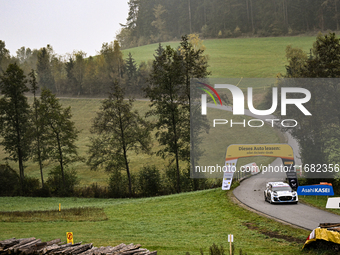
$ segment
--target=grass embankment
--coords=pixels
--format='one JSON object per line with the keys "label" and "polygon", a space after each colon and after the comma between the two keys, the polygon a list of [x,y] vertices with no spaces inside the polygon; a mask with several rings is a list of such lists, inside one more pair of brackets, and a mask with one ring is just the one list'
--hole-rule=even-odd
{"label": "grass embankment", "polygon": [[184,254],[188,251],[192,254],[199,254],[199,249],[203,248],[206,253],[213,242],[228,248],[228,234],[234,234],[234,242],[237,253],[240,248],[249,254],[281,254],[301,254],[302,244],[310,232],[289,227],[265,218],[234,205],[227,193],[219,189],[215,189],[168,196],[138,199],[90,199],[68,198],[42,198],[0,197],[1,211],[58,210],[58,203],[62,204],[62,210],[75,207],[94,207],[103,208],[108,220],[79,222],[75,221],[62,221],[58,220],[49,222],[40,221],[30,222],[3,222],[0,213],[0,240],[12,237],[22,238],[35,236],[45,241],[59,238],[66,241],[66,232],[70,231],[74,233],[75,242],[92,243],[97,246],[117,245],[122,242],[127,243],[139,243],[151,250],[157,250],[162,254]]}
{"label": "grass embankment", "polygon": [[[328,200],[328,196],[299,196],[299,201],[304,203],[318,208],[332,213],[340,215],[340,210],[338,209],[330,209],[326,208],[327,200]],[[327,221],[325,220],[324,220],[325,222]],[[337,196],[339,195],[334,195]]]}

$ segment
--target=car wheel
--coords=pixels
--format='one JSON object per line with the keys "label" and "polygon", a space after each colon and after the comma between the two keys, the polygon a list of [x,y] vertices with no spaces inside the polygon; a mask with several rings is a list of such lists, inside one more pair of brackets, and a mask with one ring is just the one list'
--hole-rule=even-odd
{"label": "car wheel", "polygon": [[264,199],[266,203],[267,201],[267,197],[265,193],[264,194]]}

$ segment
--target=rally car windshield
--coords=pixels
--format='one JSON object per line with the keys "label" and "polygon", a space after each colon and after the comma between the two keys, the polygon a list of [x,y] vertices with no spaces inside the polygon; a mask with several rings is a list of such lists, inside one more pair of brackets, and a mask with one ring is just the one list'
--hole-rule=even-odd
{"label": "rally car windshield", "polygon": [[291,188],[289,186],[285,186],[283,187],[273,187],[272,190],[275,191],[291,191]]}

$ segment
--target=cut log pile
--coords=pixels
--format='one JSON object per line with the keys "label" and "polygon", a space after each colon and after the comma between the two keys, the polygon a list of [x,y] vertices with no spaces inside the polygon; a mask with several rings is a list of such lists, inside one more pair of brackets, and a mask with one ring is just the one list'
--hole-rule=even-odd
{"label": "cut log pile", "polygon": [[19,255],[29,254],[36,255],[72,255],[70,254],[79,255],[99,255],[103,254],[112,255],[157,255],[157,251],[150,252],[149,250],[142,248],[140,244],[131,244],[127,245],[123,243],[118,245],[114,247],[109,246],[105,247],[93,247],[92,243],[82,245],[81,242],[73,244],[71,243],[65,244],[61,243],[61,239],[57,239],[47,242],[41,242],[41,239],[37,239],[33,237],[31,238],[27,238],[19,239],[13,238],[2,241],[0,241],[0,255],[10,254]]}

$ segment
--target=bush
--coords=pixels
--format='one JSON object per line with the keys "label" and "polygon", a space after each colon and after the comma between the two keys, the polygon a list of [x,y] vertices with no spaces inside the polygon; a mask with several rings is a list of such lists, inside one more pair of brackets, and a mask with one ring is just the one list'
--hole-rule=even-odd
{"label": "bush", "polygon": [[[117,198],[119,198],[130,197],[129,188],[129,183],[128,178],[126,173],[122,173],[122,171],[118,170],[114,170],[111,175],[109,181],[109,193],[110,197]],[[136,178],[134,174],[130,173],[132,189],[132,196],[134,196],[136,192],[135,189]]]}
{"label": "bush", "polygon": [[141,196],[146,196],[146,197],[159,195],[159,194],[161,190],[161,179],[160,174],[158,169],[153,165],[154,166],[148,166],[144,167],[139,171],[138,176],[138,187]]}
{"label": "bush", "polygon": [[235,37],[241,36],[242,33],[240,28],[238,27],[240,26],[236,26],[235,30],[234,28],[234,33],[233,33]]}
{"label": "bush", "polygon": [[[230,250],[225,251],[222,245],[219,248],[214,242],[213,245],[209,247],[209,255],[223,255],[230,254]],[[233,243],[232,242],[231,253],[231,254],[235,254],[235,248]],[[239,255],[247,255],[247,253],[243,253],[242,249],[239,250]],[[200,254],[203,255],[204,255],[203,249],[200,249]],[[186,255],[190,255],[189,251],[188,253],[187,251]]]}
{"label": "bush", "polygon": [[0,196],[14,196],[19,194],[20,190],[20,180],[19,176],[10,166],[6,165],[0,165],[0,177],[1,175],[0,182]]}
{"label": "bush", "polygon": [[[213,185],[206,179],[202,179],[192,178],[190,176],[190,171],[189,167],[185,169],[180,171],[180,178],[181,192],[186,192],[200,190],[208,189],[217,186],[215,185],[211,186]],[[169,166],[169,167],[165,169],[165,174],[163,177],[162,182],[163,194],[173,194],[177,192],[177,171],[176,166],[172,165]]]}
{"label": "bush", "polygon": [[93,183],[89,186],[81,187],[76,189],[75,194],[77,197],[96,198],[107,198],[109,197],[109,193],[107,187],[103,187],[99,186],[98,185],[97,183]]}
{"label": "bush", "polygon": [[50,197],[51,195],[50,189],[48,185],[45,182],[44,187],[38,189],[34,191],[33,196],[40,197]]}
{"label": "bush", "polygon": [[172,165],[171,165],[165,169],[165,174],[163,177],[163,190],[164,194],[173,194],[177,192],[177,171],[176,166]]}
{"label": "bush", "polygon": [[60,166],[57,166],[49,172],[49,174],[48,179],[46,183],[50,187],[51,193],[52,195],[59,196],[71,196],[74,194],[74,190],[75,186],[79,183],[76,171],[72,169],[68,171],[68,169],[64,170],[65,183],[65,187],[62,179],[62,175],[61,171]]}
{"label": "bush", "polygon": [[40,190],[39,179],[33,177],[25,176],[23,183],[23,195],[28,196],[36,196],[39,190]]}
{"label": "bush", "polygon": [[207,38],[211,36],[211,31],[207,25],[205,24],[201,29],[202,37]]}

